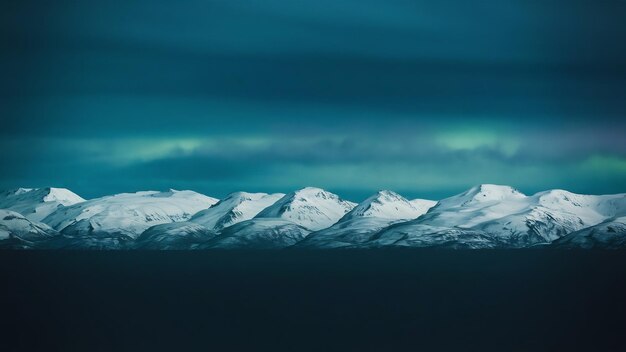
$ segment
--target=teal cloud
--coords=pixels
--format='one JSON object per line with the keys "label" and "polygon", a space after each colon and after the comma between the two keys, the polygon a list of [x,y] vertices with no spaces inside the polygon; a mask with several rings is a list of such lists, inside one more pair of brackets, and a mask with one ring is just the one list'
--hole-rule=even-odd
{"label": "teal cloud", "polygon": [[528,193],[549,187],[589,193],[624,192],[626,85],[626,2],[607,3],[546,1],[485,1],[469,4],[462,1],[252,1],[58,1],[48,4],[26,0],[6,6],[0,14],[0,47],[0,163],[0,187],[64,185],[88,197],[148,188],[192,188],[218,197],[235,190],[282,191],[313,184],[359,199],[380,188],[389,188],[411,196],[438,198],[484,182],[511,184]]}

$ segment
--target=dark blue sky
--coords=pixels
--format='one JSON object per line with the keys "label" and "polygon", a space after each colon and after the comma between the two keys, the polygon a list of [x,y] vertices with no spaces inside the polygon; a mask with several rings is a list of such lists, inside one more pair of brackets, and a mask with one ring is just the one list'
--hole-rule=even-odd
{"label": "dark blue sky", "polygon": [[21,1],[3,4],[0,10],[0,108],[1,188],[24,186],[66,186],[86,197],[145,189],[188,188],[219,197],[236,190],[286,192],[306,185],[322,187],[358,201],[380,188],[392,189],[410,197],[441,198],[480,183],[506,183],[528,193],[555,187],[583,193],[626,192],[626,1],[401,1],[397,0],[301,1],[292,0],[224,1]]}

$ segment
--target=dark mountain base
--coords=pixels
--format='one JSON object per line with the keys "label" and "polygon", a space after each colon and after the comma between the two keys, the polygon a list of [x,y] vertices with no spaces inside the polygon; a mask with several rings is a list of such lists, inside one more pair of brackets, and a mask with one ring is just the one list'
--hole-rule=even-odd
{"label": "dark mountain base", "polygon": [[0,251],[0,277],[3,299],[0,332],[2,351],[46,350],[51,351],[236,351],[322,351],[326,350],[497,351],[611,351],[626,350],[626,251],[489,250],[456,251],[410,250],[347,251],[183,252]]}

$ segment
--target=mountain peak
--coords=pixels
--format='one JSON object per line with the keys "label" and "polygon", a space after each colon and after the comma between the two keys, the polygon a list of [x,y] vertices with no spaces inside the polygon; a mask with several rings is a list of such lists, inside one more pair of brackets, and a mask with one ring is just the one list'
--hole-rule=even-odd
{"label": "mountain peak", "polygon": [[250,193],[246,192],[236,192],[230,194],[209,208],[201,211],[194,215],[190,221],[202,224],[210,229],[221,229],[252,218],[264,209],[271,205],[284,196],[284,194]]}
{"label": "mountain peak", "polygon": [[376,192],[375,196],[379,198],[386,198],[401,199],[405,199],[404,197],[395,192],[388,190],[380,190]]}
{"label": "mountain peak", "polygon": [[286,195],[276,202],[259,213],[256,218],[280,218],[288,220],[312,230],[319,230],[330,226],[333,224],[356,206],[356,204],[342,199],[337,195],[322,189],[314,187],[306,187]]}
{"label": "mountain peak", "polygon": [[[522,210],[528,206],[529,197],[509,186],[486,184],[482,184],[473,187],[464,192],[448,198],[441,200],[429,211],[430,217],[438,217],[440,222],[449,215],[462,211],[465,212],[477,210],[486,215],[485,210],[487,206],[490,210],[499,213],[504,213],[515,210]],[[442,217],[444,212],[448,215]]]}
{"label": "mountain peak", "polygon": [[305,198],[310,197],[316,197],[325,198],[334,197],[332,196],[339,198],[336,195],[323,189],[315,187],[305,187],[303,188],[292,192],[293,195]]}
{"label": "mountain peak", "polygon": [[505,185],[485,184],[481,184],[471,188],[465,192],[443,201],[452,200],[461,201],[461,206],[477,203],[499,201],[510,199],[517,199],[526,198],[526,195],[511,187]]}
{"label": "mountain peak", "polygon": [[359,204],[339,221],[346,221],[358,217],[372,217],[393,220],[407,220],[415,218],[422,214],[419,210],[414,207],[407,199],[392,191],[386,190],[380,190]]}
{"label": "mountain peak", "polygon": [[568,201],[573,199],[587,197],[594,197],[587,195],[582,195],[560,189],[552,189],[535,194],[536,197],[541,200],[556,199]]}
{"label": "mountain peak", "polygon": [[68,189],[64,188],[57,188],[51,187],[49,188],[45,188],[43,193],[44,193],[43,201],[56,201],[65,206],[71,205],[85,201],[86,200]]}

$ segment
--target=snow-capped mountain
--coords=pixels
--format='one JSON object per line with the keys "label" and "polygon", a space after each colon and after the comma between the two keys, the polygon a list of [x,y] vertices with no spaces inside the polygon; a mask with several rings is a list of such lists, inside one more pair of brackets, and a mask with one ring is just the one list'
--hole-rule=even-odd
{"label": "snow-capped mountain", "polygon": [[414,219],[425,213],[428,209],[427,205],[435,205],[435,201],[421,200],[409,201],[398,194],[391,191],[384,190],[378,192],[356,206],[336,223],[330,227],[313,233],[296,245],[297,247],[334,248],[358,246],[369,241],[376,232],[396,222]]}
{"label": "snow-capped mountain", "polygon": [[[381,190],[356,206],[339,221],[345,221],[359,217],[370,217],[393,220],[407,220],[414,219],[425,213],[428,209],[437,203],[434,201],[424,200],[420,199],[409,201],[400,195],[394,192],[386,190]],[[426,206],[430,203],[430,207]]]}
{"label": "snow-capped mountain", "polygon": [[236,192],[229,195],[212,206],[195,214],[189,221],[200,224],[209,229],[219,230],[237,223],[243,221],[251,219],[261,212],[264,209],[273,204],[286,195],[279,193],[275,194],[259,193]]}
{"label": "snow-capped mountain", "polygon": [[[410,201],[391,191],[380,191],[357,205],[319,188],[308,187],[286,195],[236,192],[221,201],[192,191],[143,192],[119,194],[85,201],[73,193],[63,189],[18,189],[0,194],[0,205],[16,210],[0,209],[0,248],[152,249],[269,248],[369,248],[392,247],[486,248],[522,248],[548,245],[561,248],[626,248],[626,194],[604,195],[581,195],[562,190],[549,190],[528,196],[510,187],[484,184],[437,202],[419,199]],[[31,220],[49,213],[41,222]]]}
{"label": "snow-capped mountain", "polygon": [[552,243],[553,246],[559,248],[578,248],[589,249],[593,248],[612,249],[626,248],[626,216],[622,216],[609,219],[601,223],[572,233],[557,240]]}
{"label": "snow-capped mountain", "polygon": [[487,185],[480,185],[458,195],[440,201],[423,216],[402,226],[405,231],[410,231],[411,225],[426,225],[441,228],[455,228],[482,233],[493,238],[505,246],[520,247],[549,243],[572,232],[597,224],[606,219],[617,215],[626,209],[626,199],[623,194],[602,196],[580,195],[560,190],[553,190],[538,193],[532,196],[527,196],[509,186]]}
{"label": "snow-capped mountain", "polygon": [[431,225],[445,227],[460,226],[466,228],[470,228],[481,223],[502,217],[522,210],[528,206],[527,196],[508,186],[488,185],[478,185],[460,194],[441,200],[424,215],[420,219],[421,222]]}
{"label": "snow-capped mountain", "polygon": [[46,240],[58,235],[57,232],[45,224],[32,221],[18,213],[10,210],[0,209],[0,248],[29,248],[38,242]]}
{"label": "snow-capped mountain", "polygon": [[527,198],[528,206],[520,212],[487,222],[473,228],[492,234],[496,234],[512,246],[517,247],[523,247],[535,244],[547,244],[568,234],[599,223],[607,219],[624,213],[626,209],[626,195],[606,195],[602,196],[588,195],[581,195],[561,190],[551,190],[549,191],[541,192]]}
{"label": "snow-capped mountain", "polygon": [[288,247],[297,243],[306,237],[311,231],[290,221],[278,218],[255,218],[250,220],[244,221],[223,229],[217,237],[204,248],[240,249],[242,248],[261,249],[276,249]]}
{"label": "snow-capped mountain", "polygon": [[171,190],[166,192],[147,191],[134,193],[126,193],[94,199],[66,207],[60,208],[45,218],[43,222],[66,235],[71,236],[104,236],[117,235],[135,238],[148,228],[154,225],[188,220],[198,211],[206,209],[219,200],[191,191],[181,191]]}
{"label": "snow-capped mountain", "polygon": [[275,218],[287,220],[313,231],[329,227],[335,223],[342,217],[356,206],[355,203],[343,200],[339,196],[319,188],[311,187],[307,187],[286,195],[259,213],[255,218]]}
{"label": "snow-capped mountain", "polygon": [[178,222],[156,225],[149,228],[140,235],[135,241],[134,248],[143,249],[174,249],[178,250],[187,249],[196,249],[210,240],[216,237],[217,233],[200,224],[188,221],[183,222]]}
{"label": "snow-capped mountain", "polygon": [[84,199],[67,189],[63,188],[20,188],[0,193],[0,209],[8,209],[19,213],[28,219],[32,221],[40,222],[44,218],[61,206],[68,206],[85,201]]}

